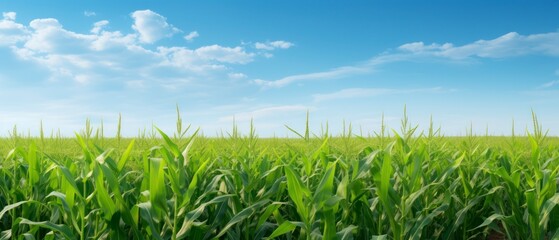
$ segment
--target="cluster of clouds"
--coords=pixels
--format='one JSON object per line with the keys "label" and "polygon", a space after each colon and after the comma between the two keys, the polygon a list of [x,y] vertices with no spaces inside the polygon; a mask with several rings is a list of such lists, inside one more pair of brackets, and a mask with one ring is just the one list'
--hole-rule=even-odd
{"label": "cluster of clouds", "polygon": [[[15,12],[4,12],[0,21],[0,47],[9,47],[18,58],[47,68],[51,72],[50,80],[55,81],[69,80],[84,84],[101,82],[139,87],[156,83],[170,87],[177,87],[176,83],[183,83],[204,79],[205,81],[224,78],[237,79],[247,77],[244,73],[234,72],[233,65],[243,65],[254,61],[261,51],[270,51],[277,48],[282,49],[290,48],[294,44],[284,41],[275,41],[256,44],[247,49],[243,46],[224,46],[216,44],[207,45],[196,48],[190,48],[183,45],[171,46],[160,44],[161,41],[184,33],[181,29],[169,23],[165,17],[151,10],[140,10],[129,14],[133,21],[130,31],[109,30],[110,21],[106,20],[95,22],[88,33],[79,33],[67,29],[55,18],[34,19],[27,25],[17,22]],[[191,42],[201,35],[196,31],[191,31],[183,37],[186,42]],[[95,16],[95,12],[85,11],[84,16]]]}

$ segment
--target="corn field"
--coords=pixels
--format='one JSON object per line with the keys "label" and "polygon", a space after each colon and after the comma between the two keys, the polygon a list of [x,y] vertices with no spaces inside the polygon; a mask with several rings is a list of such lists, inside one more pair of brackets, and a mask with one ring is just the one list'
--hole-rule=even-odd
{"label": "corn field", "polygon": [[137,138],[106,138],[92,132],[90,126],[71,139],[54,136],[26,137],[16,135],[1,140],[0,175],[0,239],[281,239],[559,239],[559,140],[546,136],[535,119],[533,131],[524,136],[495,137],[469,135],[461,138],[445,137],[431,127],[427,133],[419,133],[404,120],[401,130],[385,136],[384,128],[377,136],[357,137],[351,133],[333,137],[327,133],[311,137],[308,130],[300,134],[300,139],[259,139],[254,129],[242,136],[235,128],[227,137],[209,138],[190,133],[179,125],[176,134],[168,135],[157,129],[157,136],[142,135]]}

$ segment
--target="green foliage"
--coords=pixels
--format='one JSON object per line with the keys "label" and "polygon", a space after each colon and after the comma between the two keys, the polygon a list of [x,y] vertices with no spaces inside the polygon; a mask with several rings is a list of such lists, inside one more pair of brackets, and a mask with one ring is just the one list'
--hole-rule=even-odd
{"label": "green foliage", "polygon": [[312,138],[307,125],[303,135],[290,128],[301,139],[258,139],[252,125],[249,136],[242,136],[235,127],[229,138],[195,137],[198,131],[188,134],[190,126],[184,128],[179,114],[176,133],[170,137],[158,129],[154,129],[161,138],[143,134],[135,139],[103,137],[102,130],[94,136],[88,120],[84,132],[72,139],[52,134],[50,138],[42,133],[38,139],[19,136],[15,127],[9,139],[0,140],[0,239],[306,239],[483,239],[490,235],[513,239],[556,239],[559,235],[559,151],[557,139],[547,137],[535,119],[535,130],[526,137],[477,137],[472,135],[462,138],[439,137],[440,132],[431,126],[427,134],[418,134],[405,117],[400,131],[387,136],[384,127],[375,138],[354,137],[350,126],[342,137],[330,137],[328,132]]}

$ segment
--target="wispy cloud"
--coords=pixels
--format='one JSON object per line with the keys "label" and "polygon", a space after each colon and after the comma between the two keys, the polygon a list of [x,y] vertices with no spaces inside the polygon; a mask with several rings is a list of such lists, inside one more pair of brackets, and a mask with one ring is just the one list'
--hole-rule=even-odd
{"label": "wispy cloud", "polygon": [[26,40],[29,36],[29,32],[26,27],[22,24],[15,22],[16,18],[16,12],[2,12],[3,17],[0,21],[0,46],[9,46]]}
{"label": "wispy cloud", "polygon": [[276,41],[260,42],[255,43],[255,48],[261,50],[268,50],[283,49],[287,49],[293,47],[294,45],[293,43],[281,40]]}
{"label": "wispy cloud", "polygon": [[265,57],[266,58],[272,58],[274,55],[270,52],[278,49],[288,49],[294,46],[294,44],[290,42],[281,40],[277,40],[279,41],[256,42],[254,45],[254,49],[259,50],[260,55]]}
{"label": "wispy cloud", "polygon": [[233,120],[238,121],[248,121],[254,118],[254,120],[263,118],[276,116],[280,116],[291,113],[298,112],[303,112],[308,111],[309,107],[301,105],[284,105],[282,106],[277,106],[261,108],[252,111],[236,113],[236,114],[219,118],[219,122],[232,122]]}
{"label": "wispy cloud", "polygon": [[551,81],[541,85],[540,88],[540,89],[551,88],[551,87],[559,85],[559,80],[553,80],[555,81]]}
{"label": "wispy cloud", "polygon": [[148,9],[149,10],[141,10],[133,12],[131,15],[134,21],[132,28],[138,32],[140,36],[139,38],[141,42],[146,43],[153,43],[161,39],[165,38],[170,37],[179,32],[182,31],[168,23],[166,18]]}
{"label": "wispy cloud", "polygon": [[197,31],[193,31],[191,32],[185,36],[184,35],[185,40],[189,41],[190,42],[194,40],[196,38],[200,36],[198,32]]}
{"label": "wispy cloud", "polygon": [[405,89],[377,88],[353,88],[343,89],[339,91],[331,93],[323,94],[314,94],[313,98],[315,102],[328,101],[332,100],[347,99],[357,98],[372,97],[384,95],[404,94],[417,93],[439,93],[452,91],[454,90],[447,90],[441,87],[435,87],[433,88],[427,88]]}
{"label": "wispy cloud", "polygon": [[93,28],[89,31],[94,34],[99,34],[103,29],[103,28],[109,24],[109,21],[107,20],[101,20],[103,21],[99,21],[95,23],[94,22]]}
{"label": "wispy cloud", "polygon": [[15,21],[16,19],[16,13],[14,12],[4,12],[2,13],[4,20],[6,20]]}
{"label": "wispy cloud", "polygon": [[243,79],[247,77],[247,75],[243,73],[229,73],[228,76],[230,79]]}
{"label": "wispy cloud", "polygon": [[304,81],[314,80],[333,79],[344,77],[354,74],[369,72],[371,70],[367,67],[363,66],[345,66],[321,72],[310,73],[306,74],[294,75],[289,76],[276,80],[270,81],[259,79],[254,80],[253,82],[258,85],[262,86],[264,88],[276,88],[283,87],[295,82]]}
{"label": "wispy cloud", "polygon": [[212,45],[208,46],[204,46],[199,48],[195,50],[196,54],[203,59],[214,60],[219,62],[244,64],[252,61],[254,56],[255,55],[251,53],[247,53],[242,47],[225,47],[217,45]]}
{"label": "wispy cloud", "polygon": [[281,88],[296,82],[299,82],[315,80],[320,80],[337,79],[359,74],[370,73],[378,66],[387,63],[401,60],[406,56],[399,54],[391,54],[387,55],[380,55],[369,60],[364,63],[352,66],[345,66],[319,72],[310,73],[287,76],[277,80],[270,80],[256,79],[252,82],[265,89],[274,88]]}
{"label": "wispy cloud", "polygon": [[403,61],[419,58],[441,58],[456,61],[475,57],[480,58],[504,58],[521,56],[526,55],[543,55],[556,57],[559,56],[559,32],[554,32],[526,35],[522,35],[515,32],[511,32],[494,39],[488,40],[479,40],[465,45],[457,46],[451,43],[438,44],[438,43],[426,44],[422,42],[414,42],[404,44],[398,47],[396,51],[392,51],[372,58],[364,63],[351,66],[344,66],[324,71],[287,76],[276,80],[267,80],[257,79],[253,82],[265,88],[276,88],[283,87],[296,82],[342,78],[357,74],[369,73],[380,65],[392,62]]}
{"label": "wispy cloud", "polygon": [[88,17],[95,16],[96,16],[96,13],[92,11],[84,11],[83,15],[84,13],[84,16]]}
{"label": "wispy cloud", "polygon": [[559,56],[559,32],[555,32],[527,35],[522,35],[515,32],[511,32],[497,38],[489,40],[481,40],[468,44],[460,46],[455,46],[450,43],[441,44],[435,43],[427,45],[422,42],[417,42],[405,44],[399,47],[400,50],[414,54],[423,54],[455,59],[462,59],[471,57],[488,58],[503,58],[527,55],[536,55]]}

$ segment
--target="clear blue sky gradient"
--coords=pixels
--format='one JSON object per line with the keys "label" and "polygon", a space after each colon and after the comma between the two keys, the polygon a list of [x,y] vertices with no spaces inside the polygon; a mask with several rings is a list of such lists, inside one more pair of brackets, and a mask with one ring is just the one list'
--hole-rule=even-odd
{"label": "clear blue sky gradient", "polygon": [[119,113],[123,116],[123,132],[128,136],[136,135],[139,129],[150,129],[153,124],[170,132],[175,128],[175,104],[180,107],[184,120],[211,136],[230,130],[234,120],[246,133],[252,118],[260,136],[287,136],[285,124],[303,130],[306,112],[310,112],[312,131],[319,133],[321,124],[328,123],[332,133],[342,132],[344,122],[351,123],[356,132],[371,133],[379,130],[382,114],[388,126],[398,129],[405,105],[411,122],[423,129],[428,128],[430,116],[446,135],[465,135],[470,125],[477,134],[510,135],[514,118],[517,133],[524,133],[531,123],[531,109],[535,111],[544,127],[553,135],[559,135],[559,16],[559,1],[391,1],[196,1],[0,1],[0,99],[0,135],[7,135],[15,124],[22,131],[37,134],[41,120],[46,129],[59,129],[68,136],[81,129],[88,117],[96,127],[103,121],[107,135],[114,134]]}

